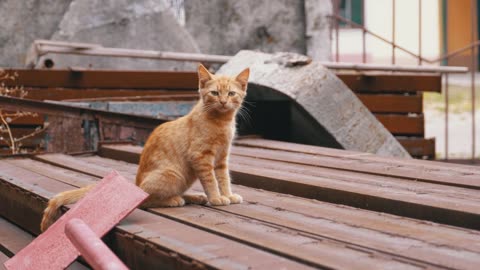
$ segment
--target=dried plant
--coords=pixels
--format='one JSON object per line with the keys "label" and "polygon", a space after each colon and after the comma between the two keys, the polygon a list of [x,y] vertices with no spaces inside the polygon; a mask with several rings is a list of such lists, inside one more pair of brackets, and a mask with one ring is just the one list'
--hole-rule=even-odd
{"label": "dried plant", "polygon": [[[48,123],[44,123],[43,127],[41,126],[37,127],[33,132],[27,134],[20,137],[15,137],[12,131],[11,125],[14,121],[23,117],[30,116],[36,117],[39,115],[36,113],[22,111],[10,112],[3,111],[0,107],[0,141],[4,141],[10,149],[12,154],[24,153],[28,152],[27,150],[22,148],[22,141],[34,136],[44,131],[48,127]],[[7,96],[20,98],[24,98],[29,93],[22,87],[16,86],[14,87],[6,86],[5,82],[10,80],[14,81],[18,77],[17,73],[10,74],[0,69],[0,96]]]}

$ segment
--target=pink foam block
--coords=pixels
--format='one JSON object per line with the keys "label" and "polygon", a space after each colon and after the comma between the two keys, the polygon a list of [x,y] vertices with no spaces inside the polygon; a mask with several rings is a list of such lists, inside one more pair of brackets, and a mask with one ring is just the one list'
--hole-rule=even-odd
{"label": "pink foam block", "polygon": [[65,233],[65,227],[68,221],[75,218],[81,219],[84,222],[99,236],[103,236],[121,220],[137,207],[148,195],[148,194],[136,186],[130,183],[115,171],[112,171],[95,187],[89,192],[45,232],[35,239],[26,247],[5,263],[7,269],[15,270],[24,269],[47,270],[64,269],[76,259],[80,254],[79,252],[69,240]]}

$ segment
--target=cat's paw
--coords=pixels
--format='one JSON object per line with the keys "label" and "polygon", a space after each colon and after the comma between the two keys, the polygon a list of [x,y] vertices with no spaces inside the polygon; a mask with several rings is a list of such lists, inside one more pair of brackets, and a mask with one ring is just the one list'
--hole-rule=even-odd
{"label": "cat's paw", "polygon": [[178,196],[169,199],[164,202],[165,206],[170,207],[181,207],[185,205],[185,201],[182,197]]}
{"label": "cat's paw", "polygon": [[239,204],[243,202],[243,198],[239,194],[235,194],[235,193],[233,194],[228,196],[229,199],[231,204]]}
{"label": "cat's paw", "polygon": [[228,197],[224,196],[222,196],[218,197],[209,199],[210,204],[214,206],[222,206],[229,205],[230,203],[230,199]]}
{"label": "cat's paw", "polygon": [[203,205],[208,203],[208,199],[206,195],[200,194],[185,194],[183,197],[186,202],[186,203]]}

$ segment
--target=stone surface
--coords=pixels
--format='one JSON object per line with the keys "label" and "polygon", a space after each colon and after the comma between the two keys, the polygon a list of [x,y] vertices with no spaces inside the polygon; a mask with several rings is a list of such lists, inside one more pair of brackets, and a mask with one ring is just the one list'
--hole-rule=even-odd
{"label": "stone surface", "polygon": [[0,5],[0,66],[5,67],[23,67],[27,50],[31,44],[36,39],[49,39],[56,30],[58,26],[70,4],[71,0],[1,0]]}
{"label": "stone surface", "polygon": [[[327,146],[338,146],[345,149],[373,153],[384,156],[409,157],[408,153],[361,102],[347,86],[330,71],[317,62],[310,62],[299,56],[293,56],[287,53],[271,54],[249,51],[241,51],[227,63],[221,67],[217,74],[235,75],[247,67],[251,68],[249,83],[249,97],[261,99],[285,97],[295,102],[291,118],[292,134],[299,138],[299,142]],[[293,66],[289,59],[299,59],[298,64]]]}
{"label": "stone surface", "polygon": [[322,61],[329,61],[331,54],[331,44],[330,21],[329,16],[333,14],[332,0],[304,0],[305,10],[305,27],[306,49],[306,54],[315,60]]}
{"label": "stone surface", "polygon": [[[168,4],[163,0],[141,0],[137,1],[119,0],[77,0],[72,2],[59,25],[59,29],[53,34],[52,39],[57,40],[78,42],[97,43],[107,47],[184,52],[194,53],[199,52],[197,45],[191,36],[178,22]],[[48,57],[54,60],[56,67],[63,66],[80,66],[84,67],[91,66],[95,68],[132,69],[191,70],[195,69],[196,65],[192,63],[158,60],[143,60],[139,59],[54,55]]]}
{"label": "stone surface", "polygon": [[195,39],[203,53],[232,55],[243,49],[258,50],[265,52],[287,51],[305,53],[305,30],[303,1],[291,0],[278,0],[274,1],[258,0],[227,1],[222,0],[184,0],[186,28]]}
{"label": "stone surface", "polygon": [[[27,51],[29,47],[35,39],[51,39],[65,41],[96,43],[110,47],[199,53],[199,51],[195,41],[185,29],[179,23],[170,7],[174,5],[171,0],[168,3],[164,0],[140,0],[136,1],[120,0],[116,1],[110,0],[103,1],[99,0],[27,0],[23,1],[9,0],[2,0],[0,6],[0,67],[23,67]],[[115,69],[134,69],[195,70],[196,64],[171,61],[116,58],[51,55],[42,58],[49,58],[55,60],[55,68],[71,66],[89,67]]]}

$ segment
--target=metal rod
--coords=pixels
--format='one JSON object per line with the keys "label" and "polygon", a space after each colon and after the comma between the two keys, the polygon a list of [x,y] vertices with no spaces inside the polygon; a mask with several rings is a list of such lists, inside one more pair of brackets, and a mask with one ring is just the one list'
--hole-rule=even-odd
{"label": "metal rod", "polygon": [[418,0],[419,6],[419,27],[419,41],[418,48],[419,46],[418,63],[420,65],[422,65],[422,0]]}
{"label": "metal rod", "polygon": [[396,48],[395,39],[395,12],[395,7],[396,1],[394,0],[392,0],[392,43],[391,41],[392,47],[392,64],[395,64],[395,46]]}
{"label": "metal rod", "polygon": [[410,72],[424,72],[451,73],[464,73],[468,72],[468,67],[444,66],[420,66],[398,65],[389,65],[367,64],[363,64],[340,62],[319,62],[329,69],[343,69],[363,71],[387,71]]}
{"label": "metal rod", "polygon": [[[40,51],[42,55],[50,53],[72,54],[98,56],[123,57],[127,57],[151,59],[166,59],[182,61],[189,61],[212,62],[224,63],[231,59],[233,56],[182,53],[164,52],[114,48],[96,47],[91,49],[77,50],[74,48],[68,48],[65,46],[56,47],[49,44],[47,48],[46,46],[41,46]],[[468,68],[464,67],[427,66],[404,66],[398,65],[394,66],[388,65],[362,64],[330,62],[319,62],[324,66],[331,69],[350,69],[370,71],[392,71],[415,72],[430,72],[453,73],[463,73],[468,72]]]}
{"label": "metal rod", "polygon": [[[475,74],[477,66],[476,46],[472,47],[471,56],[472,61],[471,76],[471,87],[472,117],[472,144],[471,155],[472,163],[474,163],[475,157],[476,140],[475,135],[476,135],[475,116]],[[476,10],[477,12],[476,4],[476,0],[471,0],[471,36],[472,44],[475,40],[476,20]]]}
{"label": "metal rod", "polygon": [[[419,55],[405,48],[395,44],[379,35],[365,28],[361,25],[340,16],[334,16],[339,20],[361,29],[365,31],[370,35],[384,42],[393,46],[397,49],[402,51],[416,58],[419,58]],[[478,40],[462,48],[447,54],[443,55],[438,58],[434,59],[428,59],[421,57],[422,62],[432,64],[452,57],[462,53],[469,50],[473,47],[480,45],[480,40]]]}
{"label": "metal rod", "polygon": [[[335,61],[338,62],[339,62],[339,20],[335,20],[335,34],[336,42],[335,40],[336,50],[336,54]],[[338,17],[340,0],[337,0],[336,3],[334,10],[335,10],[335,17]]]}
{"label": "metal rod", "polygon": [[[369,34],[374,37],[388,44],[390,44],[396,48],[416,58],[419,56],[415,53],[405,48],[395,44],[379,35],[367,29],[361,25],[340,16],[338,16],[332,15],[338,19],[336,20],[342,21],[350,25],[364,30]],[[423,58],[421,59],[425,62],[431,63],[428,59]]]}
{"label": "metal rod", "polygon": [[449,73],[445,74],[445,93],[444,91],[445,97],[445,160],[449,160],[449,82],[448,77],[449,79]]}
{"label": "metal rod", "polygon": [[71,48],[63,46],[40,45],[39,49],[39,56],[52,52],[60,54],[70,54],[83,55],[102,56],[119,57],[142,58],[185,61],[220,63],[226,63],[232,56],[218,55],[211,55],[191,53],[167,52],[148,50],[141,50],[117,48],[110,48],[100,47],[84,49],[79,50],[75,48]]}
{"label": "metal rod", "polygon": [[363,43],[362,41],[362,63],[366,63],[366,32],[364,29],[362,32]]}
{"label": "metal rod", "polygon": [[[445,126],[445,159],[448,160],[449,158],[449,74],[445,72]],[[448,28],[448,13],[445,17],[445,27]],[[448,54],[448,42],[445,42],[444,46],[446,46],[445,49],[445,53]],[[447,29],[445,29],[444,34],[446,35],[444,39],[445,41],[449,40],[447,38],[448,33]],[[448,1],[445,1],[445,5],[444,7],[447,11],[448,9]]]}

